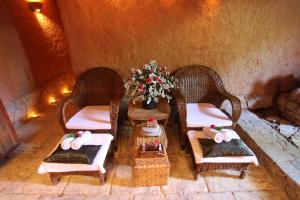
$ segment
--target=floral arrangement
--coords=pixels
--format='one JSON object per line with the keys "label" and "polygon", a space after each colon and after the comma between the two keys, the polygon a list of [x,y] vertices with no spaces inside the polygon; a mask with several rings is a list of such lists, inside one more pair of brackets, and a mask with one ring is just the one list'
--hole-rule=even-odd
{"label": "floral arrangement", "polygon": [[125,87],[129,95],[132,96],[134,102],[138,100],[146,101],[148,105],[151,101],[158,102],[160,96],[162,98],[167,98],[168,102],[171,98],[170,94],[169,96],[170,89],[173,89],[177,87],[176,84],[177,82],[175,78],[171,76],[169,72],[166,71],[166,68],[162,69],[158,67],[157,63],[154,59],[147,64],[141,69],[132,69],[131,75],[128,80],[125,81]]}

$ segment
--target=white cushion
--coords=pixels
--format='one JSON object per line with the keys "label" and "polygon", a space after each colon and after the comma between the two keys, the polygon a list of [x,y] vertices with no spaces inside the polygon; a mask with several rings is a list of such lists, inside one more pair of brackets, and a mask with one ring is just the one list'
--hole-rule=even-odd
{"label": "white cushion", "polygon": [[[252,163],[256,165],[258,165],[258,161],[256,157],[252,151],[245,145],[248,149],[249,151],[253,153],[254,156],[238,156],[218,157],[208,157],[204,158],[202,148],[199,142],[199,138],[209,138],[201,131],[188,131],[187,133],[193,152],[195,158],[195,162],[199,164],[204,163]],[[234,131],[230,131],[232,139],[240,139],[239,135]]]}
{"label": "white cushion", "polygon": [[190,103],[186,105],[187,115],[187,127],[193,128],[198,127],[209,127],[213,124],[217,126],[223,126],[221,127],[227,126],[231,126],[232,122],[223,112],[213,105],[208,103]]}
{"label": "white cushion", "polygon": [[[92,164],[82,164],[56,163],[42,162],[38,169],[38,174],[43,174],[49,172],[60,172],[81,171],[95,171],[99,170],[103,173],[107,172],[106,171],[103,165],[105,161],[112,139],[113,141],[113,136],[110,134],[91,134],[93,135],[89,139],[85,144],[86,145],[102,145],[100,149],[96,155]],[[50,156],[57,148],[58,147],[65,136],[58,142],[58,143],[48,156]]]}
{"label": "white cushion", "polygon": [[86,106],[75,114],[66,124],[66,127],[69,129],[88,130],[105,129],[109,130],[110,128],[111,130],[110,115],[110,106]]}

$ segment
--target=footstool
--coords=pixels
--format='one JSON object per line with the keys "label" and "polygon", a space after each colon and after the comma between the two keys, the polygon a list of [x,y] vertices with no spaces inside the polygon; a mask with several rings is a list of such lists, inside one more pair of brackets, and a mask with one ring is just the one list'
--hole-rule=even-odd
{"label": "footstool", "polygon": [[149,154],[141,155],[138,148],[135,148],[134,151],[133,174],[133,177],[134,183],[136,187],[147,186],[159,186],[168,184],[170,169],[170,165],[165,146],[164,148],[163,146],[164,155],[159,155],[153,152],[149,152]]}
{"label": "footstool", "polygon": [[[213,170],[224,170],[229,169],[241,171],[240,178],[244,178],[249,164],[252,163],[258,166],[258,162],[256,157],[252,151],[240,140],[239,140],[246,151],[247,151],[253,154],[250,156],[229,156],[211,157],[207,157],[203,155],[203,150],[202,146],[199,141],[199,139],[210,139],[201,131],[196,131],[192,130],[187,132],[188,137],[189,141],[189,146],[193,160],[194,177],[197,181],[197,174],[204,171]],[[230,131],[232,140],[237,139],[241,139],[235,131]]]}
{"label": "footstool", "polygon": [[[110,134],[92,134],[92,137],[84,145],[101,145],[101,147],[97,153],[94,159],[92,164],[80,164],[62,163],[58,163],[42,162],[38,169],[39,174],[49,173],[53,185],[57,185],[61,177],[65,175],[76,175],[93,176],[99,178],[101,186],[105,182],[107,171],[104,167],[107,155],[110,152],[111,142],[113,140],[113,136]],[[49,156],[55,151],[60,144],[63,139],[63,137],[56,146],[51,152]]]}

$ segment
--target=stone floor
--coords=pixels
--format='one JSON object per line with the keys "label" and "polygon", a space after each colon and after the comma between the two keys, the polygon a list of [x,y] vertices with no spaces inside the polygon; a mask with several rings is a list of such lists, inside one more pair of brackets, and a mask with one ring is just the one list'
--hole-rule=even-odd
{"label": "stone floor", "polygon": [[[128,150],[130,146],[130,138],[131,132],[128,126],[122,126],[120,132],[120,137],[119,152],[115,154],[116,162],[108,178],[107,183],[100,187],[97,178],[74,176],[68,176],[62,179],[60,183],[56,186],[52,186],[48,175],[41,175],[37,174],[37,169],[42,160],[59,140],[63,133],[57,121],[54,113],[46,115],[43,119],[36,120],[31,122],[17,131],[23,137],[23,142],[7,161],[1,164],[0,169],[0,200],[36,199],[40,200],[49,199],[75,200],[112,199],[141,199],[145,200],[149,199],[153,200],[160,199],[180,199],[233,200],[263,199],[282,200],[289,199],[278,185],[262,167],[251,166],[244,180],[237,178],[238,173],[231,171],[216,171],[202,174],[198,176],[198,180],[194,181],[192,177],[191,164],[191,159],[189,155],[179,149],[178,136],[171,126],[167,127],[168,141],[169,139],[168,154],[171,165],[169,184],[165,186],[141,187],[134,187],[131,178],[130,154]],[[27,139],[32,135],[31,139]]]}

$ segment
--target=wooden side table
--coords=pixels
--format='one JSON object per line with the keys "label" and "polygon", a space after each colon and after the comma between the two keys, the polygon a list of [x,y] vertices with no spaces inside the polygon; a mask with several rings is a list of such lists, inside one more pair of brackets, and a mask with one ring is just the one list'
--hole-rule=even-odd
{"label": "wooden side table", "polygon": [[128,107],[128,116],[130,121],[133,126],[136,126],[137,122],[140,121],[145,121],[149,119],[150,118],[154,118],[158,120],[158,121],[162,121],[164,126],[166,126],[167,123],[171,112],[168,102],[164,99],[160,99],[158,103],[156,108],[154,109],[149,110],[142,108],[142,102],[135,102],[135,105],[131,100]]}

